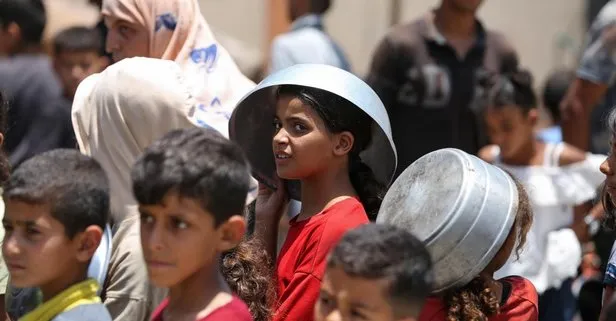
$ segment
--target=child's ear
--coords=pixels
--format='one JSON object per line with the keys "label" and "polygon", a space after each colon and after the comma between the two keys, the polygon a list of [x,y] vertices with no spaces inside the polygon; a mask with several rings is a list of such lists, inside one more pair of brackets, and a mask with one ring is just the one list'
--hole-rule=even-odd
{"label": "child's ear", "polygon": [[341,133],[337,134],[337,139],[336,144],[334,147],[334,154],[338,156],[342,156],[346,155],[351,152],[352,149],[354,144],[354,137],[350,132],[346,131]]}
{"label": "child's ear", "polygon": [[92,258],[102,239],[103,231],[100,227],[93,225],[87,227],[84,231],[76,235],[75,238],[77,249],[77,259],[82,262],[88,262]]}
{"label": "child's ear", "polygon": [[234,248],[241,242],[244,237],[246,230],[246,223],[244,218],[240,215],[234,215],[225,222],[221,224],[218,228],[219,234],[220,232],[219,252],[224,252],[230,250]]}

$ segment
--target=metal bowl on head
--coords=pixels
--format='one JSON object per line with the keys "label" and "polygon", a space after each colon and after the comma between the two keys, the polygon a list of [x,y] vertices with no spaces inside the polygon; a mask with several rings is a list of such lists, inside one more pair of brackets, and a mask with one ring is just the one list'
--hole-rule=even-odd
{"label": "metal bowl on head", "polygon": [[[391,183],[397,164],[397,156],[392,137],[390,122],[385,107],[375,92],[364,82],[352,74],[341,69],[327,65],[313,64],[300,64],[279,71],[267,77],[254,89],[241,99],[234,111],[229,122],[229,133],[230,139],[238,143],[244,150],[253,168],[253,174],[257,180],[272,188],[276,188],[277,176],[272,141],[274,134],[273,122],[275,114],[276,99],[275,94],[279,85],[294,85],[315,88],[330,92],[349,101],[369,115],[373,120],[371,144],[359,155],[363,162],[372,169],[377,180],[387,186]],[[298,201],[300,197],[300,186],[299,181],[286,181],[289,197]]]}
{"label": "metal bowl on head", "polygon": [[506,172],[458,149],[442,149],[423,156],[406,169],[391,186],[384,199],[377,217],[377,222],[390,224],[404,228],[423,241],[432,257],[435,280],[434,293],[466,285],[486,268],[501,248],[509,234],[514,222],[518,206],[518,192],[514,181]]}

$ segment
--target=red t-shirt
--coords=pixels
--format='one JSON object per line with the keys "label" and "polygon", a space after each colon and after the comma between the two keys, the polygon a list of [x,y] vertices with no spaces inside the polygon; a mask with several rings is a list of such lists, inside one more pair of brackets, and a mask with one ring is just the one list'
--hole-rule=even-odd
{"label": "red t-shirt", "polygon": [[[253,319],[246,304],[237,297],[233,297],[233,299],[228,303],[216,309],[204,318],[195,321],[226,321],[230,320],[239,321],[253,321]],[[169,302],[168,297],[157,307],[152,316],[151,321],[163,321],[163,312],[167,307]]]}
{"label": "red t-shirt", "polygon": [[[500,312],[496,315],[489,317],[489,321],[538,321],[538,295],[535,288],[529,280],[518,276],[512,276],[501,279],[502,282],[507,282],[511,287],[510,293],[504,305],[500,307]],[[447,310],[440,298],[432,297],[427,300],[425,305],[422,310],[418,321],[442,321],[446,320]]]}
{"label": "red t-shirt", "polygon": [[324,210],[320,213],[306,220],[300,221],[291,220],[288,233],[277,262],[278,298],[278,304],[273,321],[311,321],[314,317],[314,307],[319,295],[320,285],[326,266],[326,259],[330,251],[347,231],[369,222],[367,215],[361,203],[356,198],[350,198],[341,201]]}

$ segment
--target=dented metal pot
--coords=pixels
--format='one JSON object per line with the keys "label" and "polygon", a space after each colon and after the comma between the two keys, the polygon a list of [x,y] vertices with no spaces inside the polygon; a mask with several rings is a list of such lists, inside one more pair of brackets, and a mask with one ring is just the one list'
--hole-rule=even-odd
{"label": "dented metal pot", "polygon": [[425,243],[431,255],[434,266],[435,283],[434,293],[465,285],[486,268],[505,242],[514,223],[518,205],[518,195],[515,183],[506,172],[462,151],[455,149],[442,149],[423,156],[406,169],[391,186],[382,204],[377,221],[405,228]]}

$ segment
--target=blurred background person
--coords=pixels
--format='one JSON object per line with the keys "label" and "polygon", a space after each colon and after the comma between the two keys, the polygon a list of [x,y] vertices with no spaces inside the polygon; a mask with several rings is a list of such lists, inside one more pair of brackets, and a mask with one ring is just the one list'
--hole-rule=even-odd
{"label": "blurred background person", "polygon": [[380,97],[388,111],[398,155],[397,176],[413,162],[425,154],[446,147],[458,148],[474,155],[487,143],[477,99],[481,89],[477,82],[478,76],[489,71],[495,73],[514,69],[517,65],[517,54],[501,34],[487,30],[476,16],[482,0],[442,0],[436,9],[409,23],[399,25],[390,30],[374,52],[367,80]]}
{"label": "blurred background person", "polygon": [[62,97],[58,100],[58,104],[56,108],[57,113],[64,115],[62,118],[65,122],[63,133],[59,143],[59,147],[70,148],[77,148],[77,143],[74,133],[71,121],[71,109],[75,93],[79,84],[87,77],[93,74],[101,72],[108,66],[108,58],[100,53],[104,50],[104,42],[101,38],[98,30],[84,27],[73,27],[62,31],[53,39],[53,66],[62,86]]}
{"label": "blurred background person", "polygon": [[278,36],[273,40],[271,50],[270,72],[272,73],[296,64],[309,63],[315,63],[331,65],[345,70],[350,71],[350,65],[342,49],[326,32],[323,23],[323,15],[327,13],[331,5],[332,0],[288,0],[289,14],[292,22],[291,30]]}
{"label": "blurred background person", "polygon": [[61,86],[54,73],[50,59],[43,51],[41,42],[46,23],[46,10],[41,0],[2,0],[0,4],[0,90],[4,91],[10,104],[8,128],[5,138],[5,148],[8,153],[11,165],[15,167],[25,160],[35,155],[61,146],[67,122],[67,116],[58,111],[58,102],[61,98],[62,92]]}
{"label": "blurred background person", "polygon": [[568,88],[575,78],[575,74],[573,71],[566,69],[560,69],[552,72],[548,77],[543,86],[542,99],[544,110],[549,118],[549,126],[538,131],[538,138],[547,143],[558,143],[562,142],[561,116],[560,109],[560,105],[567,92]]}

